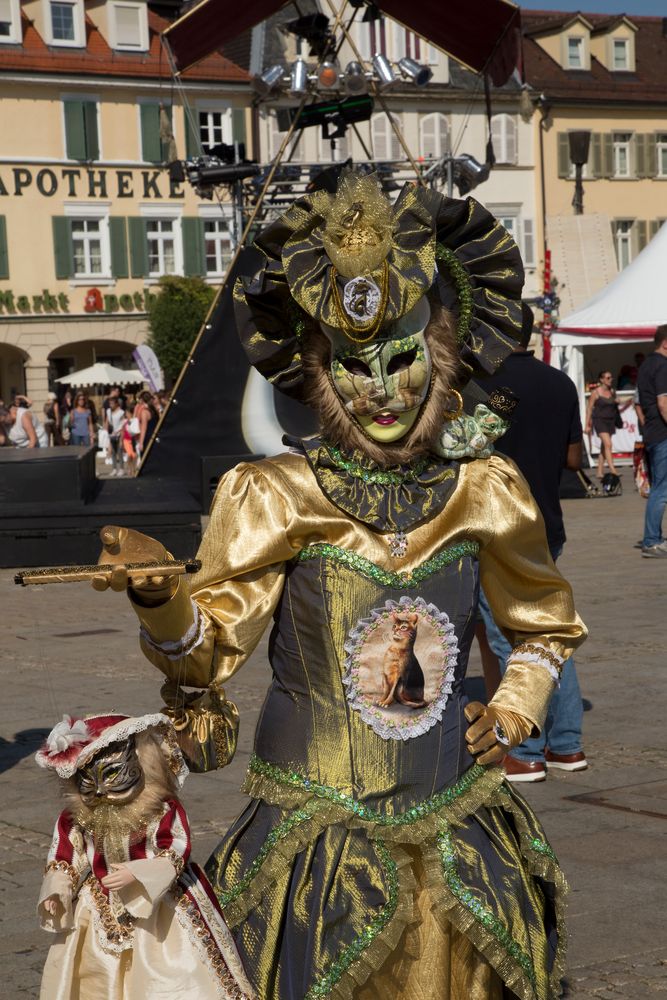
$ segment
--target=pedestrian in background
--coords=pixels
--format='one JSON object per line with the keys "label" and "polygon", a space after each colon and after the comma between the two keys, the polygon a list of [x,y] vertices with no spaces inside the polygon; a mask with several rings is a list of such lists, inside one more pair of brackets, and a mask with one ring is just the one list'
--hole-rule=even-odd
{"label": "pedestrian in background", "polygon": [[597,477],[603,479],[605,461],[611,474],[619,475],[614,464],[611,440],[616,429],[619,410],[611,372],[604,371],[599,373],[597,386],[591,393],[589,398],[586,419],[586,432],[590,435],[593,430],[600,439],[601,445],[598,461]]}
{"label": "pedestrian in background", "polygon": [[[527,350],[533,327],[533,312],[524,304],[521,343],[493,375],[478,382],[486,390],[506,388],[519,400],[509,430],[496,442],[496,449],[514,460],[527,481],[544,520],[548,547],[554,561],[561,554],[566,539],[560,501],[560,481],[563,468],[580,470],[582,457],[582,432],[576,387],[567,375],[535,359],[534,352]],[[583,707],[574,660],[570,658],[563,663],[559,686],[553,695],[543,733],[526,740],[505,757],[505,772],[510,781],[531,782],[545,780],[548,767],[570,772],[587,768],[582,739]],[[480,612],[484,623],[476,629],[482,654],[488,700],[492,697],[499,683],[512,647],[495,622],[483,591],[480,595]]]}
{"label": "pedestrian in background", "polygon": [[25,396],[17,395],[15,398],[16,402],[10,407],[8,422],[9,430],[7,435],[10,443],[21,448],[29,448],[48,447],[48,437],[43,425],[31,410],[31,401]]}
{"label": "pedestrian in background", "polygon": [[44,426],[48,436],[50,444],[57,445],[63,444],[60,432],[60,411],[56,392],[48,392],[47,402],[44,405]]}
{"label": "pedestrian in background", "polygon": [[70,414],[70,437],[69,444],[77,446],[90,446],[94,441],[95,433],[92,415],[88,402],[86,394],[78,391],[74,399],[74,404]]}
{"label": "pedestrian in background", "polygon": [[124,476],[124,462],[123,431],[126,419],[124,411],[121,407],[119,396],[111,395],[108,400],[109,406],[105,413],[105,427],[109,434],[112,459],[112,476]]}
{"label": "pedestrian in background", "polygon": [[650,481],[650,490],[646,506],[642,556],[648,558],[667,558],[667,544],[662,533],[662,521],[667,499],[667,323],[657,328],[654,338],[654,351],[640,366],[638,379],[639,399],[644,418],[642,433],[648,458]]}

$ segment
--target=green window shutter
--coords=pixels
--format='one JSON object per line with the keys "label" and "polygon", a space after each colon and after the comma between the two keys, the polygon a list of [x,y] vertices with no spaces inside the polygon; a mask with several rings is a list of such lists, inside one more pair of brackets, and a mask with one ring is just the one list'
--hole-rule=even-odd
{"label": "green window shutter", "polygon": [[649,135],[638,133],[633,136],[634,154],[634,170],[636,178],[643,178],[648,176],[647,167],[647,150]]}
{"label": "green window shutter", "polygon": [[85,101],[83,104],[83,113],[86,148],[86,159],[94,161],[99,159],[98,117],[97,102],[93,101]]}
{"label": "green window shutter", "polygon": [[109,221],[112,275],[116,278],[127,278],[129,275],[127,241],[127,231],[125,218],[119,217],[111,217]]}
{"label": "green window shutter", "polygon": [[653,177],[657,176],[658,170],[657,141],[657,134],[649,133],[646,137],[646,168],[648,177]]}
{"label": "green window shutter", "polygon": [[66,154],[69,159],[80,160],[87,160],[86,136],[84,120],[84,102],[71,100],[63,100],[66,138]]}
{"label": "green window shutter", "polygon": [[156,163],[162,163],[162,151],[160,138],[159,117],[159,104],[141,103],[140,108],[142,144],[142,159],[147,162]]}
{"label": "green window shutter", "polygon": [[653,239],[653,238],[657,233],[661,225],[660,220],[651,220],[649,224],[649,239]]}
{"label": "green window shutter", "polygon": [[647,222],[644,220],[637,220],[632,230],[636,230],[637,252],[641,252],[647,244],[648,240],[647,227]]}
{"label": "green window shutter", "polygon": [[187,276],[205,276],[204,229],[203,220],[197,217],[182,217],[182,224],[184,270]]}
{"label": "green window shutter", "polygon": [[237,109],[236,108],[232,110],[232,131],[233,141],[246,144],[246,115],[245,110],[241,108]]}
{"label": "green window shutter", "polygon": [[148,276],[148,250],[146,224],[143,218],[132,217],[128,219],[131,272],[131,277],[144,277]]}
{"label": "green window shutter", "polygon": [[568,178],[570,173],[569,140],[567,133],[559,132],[557,138],[558,174],[559,178]]}
{"label": "green window shutter", "polygon": [[8,256],[7,233],[6,220],[4,216],[0,216],[0,279],[9,279],[9,263]]}
{"label": "green window shutter", "polygon": [[71,235],[71,224],[69,219],[65,217],[52,217],[54,248],[55,271],[57,279],[64,279],[72,277],[74,273],[72,240]]}
{"label": "green window shutter", "polygon": [[601,175],[606,178],[611,178],[614,173],[613,138],[612,133],[604,133],[602,136],[602,168]]}
{"label": "green window shutter", "polygon": [[592,133],[590,150],[589,155],[589,162],[592,166],[592,176],[597,178],[601,176],[602,172],[602,137],[600,133]]}
{"label": "green window shutter", "polygon": [[192,158],[201,155],[201,145],[199,131],[199,113],[193,109],[189,115],[188,110],[184,108],[186,144],[186,158]]}
{"label": "green window shutter", "polygon": [[[167,163],[170,157],[169,152],[170,142],[160,139],[160,163]],[[164,107],[173,133],[173,109],[171,105]],[[158,106],[158,132],[160,127],[159,121],[160,119],[160,112]]]}

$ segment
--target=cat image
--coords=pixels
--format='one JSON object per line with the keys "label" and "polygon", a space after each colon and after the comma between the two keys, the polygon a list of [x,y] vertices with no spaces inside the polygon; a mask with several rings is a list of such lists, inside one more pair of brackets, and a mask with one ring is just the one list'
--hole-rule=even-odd
{"label": "cat image", "polygon": [[383,692],[380,699],[377,703],[378,707],[388,708],[394,701],[412,708],[422,708],[428,704],[424,699],[424,674],[414,651],[417,634],[418,613],[400,613],[392,612],[392,640],[384,655],[382,669]]}

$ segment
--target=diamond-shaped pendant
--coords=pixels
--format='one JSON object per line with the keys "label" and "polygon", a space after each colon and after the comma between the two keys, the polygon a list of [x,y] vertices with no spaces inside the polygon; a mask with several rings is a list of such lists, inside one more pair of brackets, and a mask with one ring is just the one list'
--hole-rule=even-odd
{"label": "diamond-shaped pendant", "polygon": [[406,553],[408,545],[408,539],[405,533],[401,529],[389,537],[390,552],[392,557],[398,558],[403,557]]}

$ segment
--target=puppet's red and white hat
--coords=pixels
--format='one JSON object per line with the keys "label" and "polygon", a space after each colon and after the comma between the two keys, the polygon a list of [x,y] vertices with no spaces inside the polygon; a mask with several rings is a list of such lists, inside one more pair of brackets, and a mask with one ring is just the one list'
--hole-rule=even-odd
{"label": "puppet's red and white hat", "polygon": [[136,734],[151,730],[178,781],[181,786],[189,773],[176,740],[176,735],[170,719],[161,712],[137,717],[114,714],[103,714],[80,718],[64,715],[62,721],[55,726],[35,756],[37,764],[42,767],[55,770],[60,777],[69,778],[98,752],[113,743],[125,740]]}

